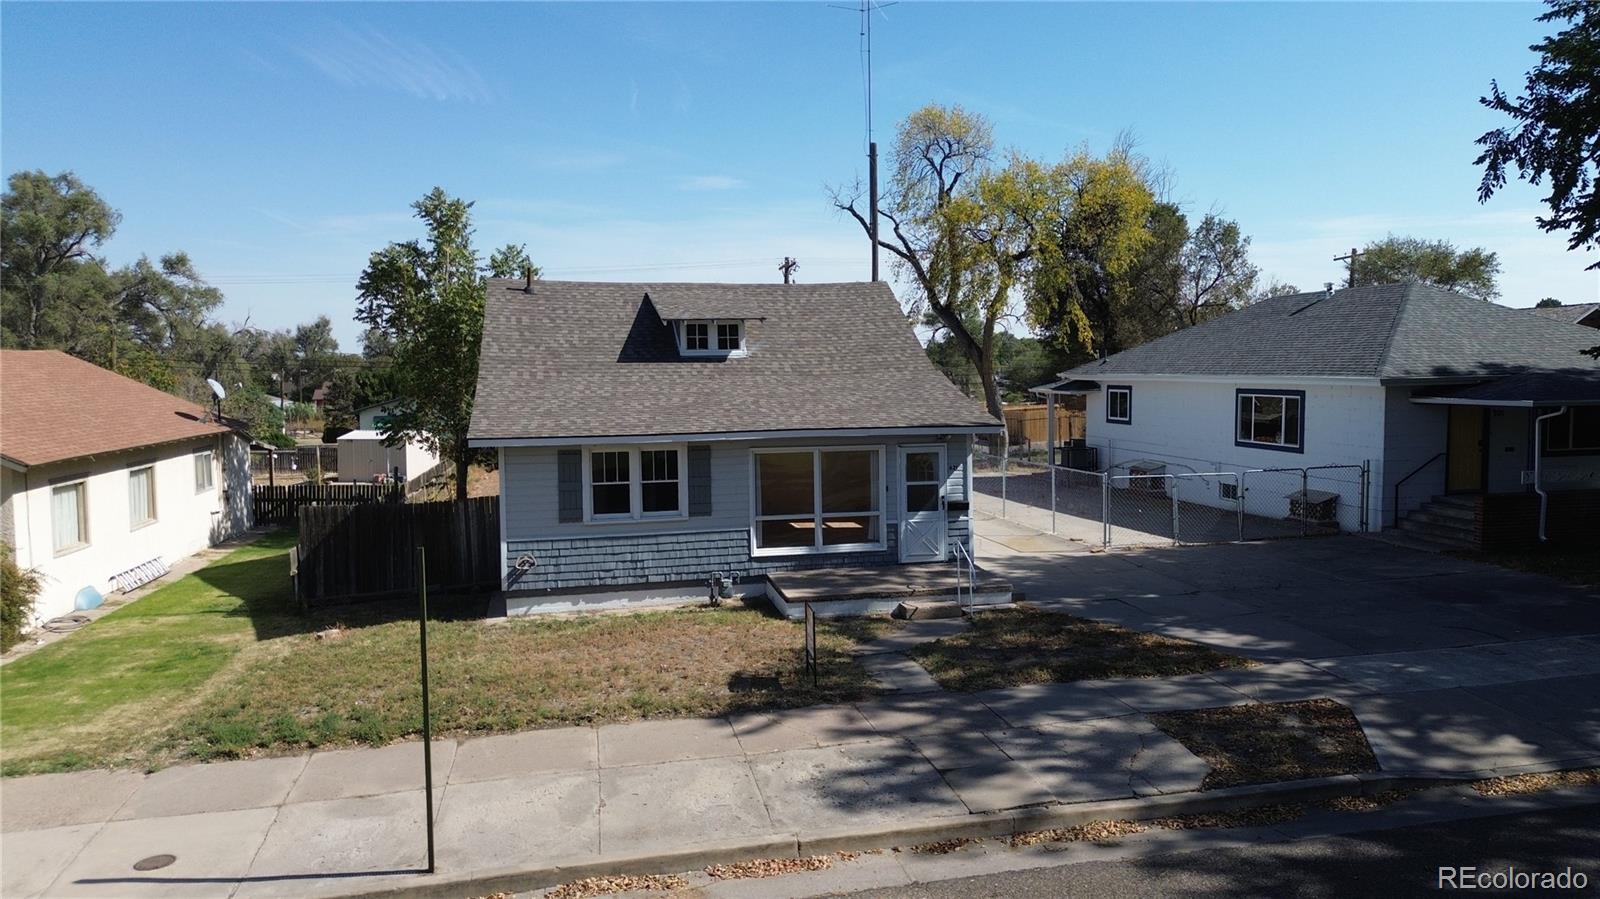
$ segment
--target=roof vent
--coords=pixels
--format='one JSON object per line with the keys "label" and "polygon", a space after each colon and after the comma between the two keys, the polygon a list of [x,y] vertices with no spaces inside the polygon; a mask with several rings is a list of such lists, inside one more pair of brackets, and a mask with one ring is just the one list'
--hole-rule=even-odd
{"label": "roof vent", "polygon": [[1330,281],[1325,283],[1325,295],[1331,297],[1334,292],[1334,282]]}

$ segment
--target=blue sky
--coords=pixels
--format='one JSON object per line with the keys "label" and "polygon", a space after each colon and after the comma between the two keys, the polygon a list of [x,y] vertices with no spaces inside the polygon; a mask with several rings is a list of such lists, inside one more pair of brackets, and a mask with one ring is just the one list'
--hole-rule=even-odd
{"label": "blue sky", "polygon": [[[6,171],[73,169],[125,215],[107,254],[116,262],[182,248],[228,297],[223,317],[278,328],[327,312],[346,348],[355,349],[353,283],[371,250],[418,233],[407,205],[436,184],[474,201],[480,248],[520,241],[551,276],[613,280],[774,280],[783,255],[798,257],[802,281],[865,278],[865,242],[827,203],[826,187],[865,173],[858,15],[817,4],[0,5],[0,158]],[[927,102],[960,103],[992,118],[998,143],[1052,158],[1083,142],[1100,151],[1124,128],[1174,176],[1174,193],[1195,216],[1214,208],[1241,222],[1263,273],[1312,289],[1341,274],[1330,256],[1393,231],[1486,246],[1502,254],[1502,302],[1525,306],[1548,294],[1571,302],[1600,300],[1600,277],[1533,224],[1540,193],[1519,185],[1480,207],[1472,139],[1499,121],[1475,102],[1493,77],[1515,87],[1535,57],[1526,48],[1544,34],[1535,4],[958,4],[902,2],[875,18],[876,127],[883,146],[901,116]]]}

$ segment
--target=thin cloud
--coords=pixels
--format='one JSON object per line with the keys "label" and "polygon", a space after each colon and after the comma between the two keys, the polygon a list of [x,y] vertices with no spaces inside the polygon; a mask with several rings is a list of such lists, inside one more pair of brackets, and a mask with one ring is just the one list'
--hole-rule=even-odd
{"label": "thin cloud", "polygon": [[745,186],[746,182],[739,178],[723,175],[702,175],[686,177],[680,180],[679,189],[689,191],[722,191],[739,189]]}
{"label": "thin cloud", "polygon": [[396,39],[375,30],[339,27],[315,44],[295,49],[295,53],[317,71],[345,86],[375,88],[400,91],[421,99],[439,101],[463,101],[478,104],[488,104],[498,99],[498,93],[474,67],[458,54],[449,51],[441,52],[411,38]]}

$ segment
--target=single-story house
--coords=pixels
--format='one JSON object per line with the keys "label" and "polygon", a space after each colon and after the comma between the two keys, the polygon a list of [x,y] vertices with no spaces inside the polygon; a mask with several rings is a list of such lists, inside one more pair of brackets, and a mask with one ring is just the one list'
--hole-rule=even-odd
{"label": "single-story house", "polygon": [[252,524],[248,437],[202,407],[58,351],[0,350],[0,536],[14,548],[18,565],[39,571],[43,585],[34,613],[37,622],[72,612],[86,586],[104,595],[148,579],[176,561],[241,532]]}
{"label": "single-story house", "polygon": [[1600,330],[1600,303],[1579,303],[1542,307],[1531,307],[1527,310],[1541,316],[1566,323],[1579,325]]}
{"label": "single-story house", "polygon": [[[1176,471],[1232,471],[1336,465],[1368,467],[1366,527],[1371,530],[1398,525],[1426,540],[1477,547],[1550,539],[1593,539],[1600,522],[1600,362],[1579,353],[1596,343],[1594,330],[1420,284],[1387,284],[1273,298],[1060,374],[1060,381],[1035,389],[1048,397],[1083,394],[1087,402],[1087,449],[1102,470],[1154,460]],[[1183,497],[1222,506],[1237,500],[1214,491],[1210,498]]]}
{"label": "single-story house", "polygon": [[968,509],[973,435],[999,433],[1002,425],[977,402],[963,395],[930,363],[891,290],[883,283],[790,284],[660,284],[490,280],[469,444],[498,451],[505,592],[510,613],[702,597],[716,574],[746,593],[766,591],[768,575],[797,569],[864,568],[950,562],[973,553]]}

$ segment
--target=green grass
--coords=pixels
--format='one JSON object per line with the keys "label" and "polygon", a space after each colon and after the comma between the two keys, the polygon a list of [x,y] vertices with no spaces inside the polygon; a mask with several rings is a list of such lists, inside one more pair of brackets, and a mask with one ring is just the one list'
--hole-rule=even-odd
{"label": "green grass", "polygon": [[[446,734],[484,733],[662,717],[713,716],[738,711],[848,701],[870,693],[868,675],[844,654],[852,641],[836,633],[819,632],[819,644],[824,653],[817,688],[801,677],[802,631],[797,624],[749,608],[697,609],[559,619],[525,619],[492,624],[469,620],[434,622],[430,628],[430,676],[435,732]],[[330,745],[387,743],[421,732],[416,625],[410,621],[348,629],[338,639],[290,638],[291,648],[247,667],[187,716],[174,732],[178,754],[202,758],[234,757]]]}
{"label": "green grass", "polygon": [[[73,635],[0,668],[0,773],[10,775],[106,766],[158,767],[186,759],[247,757],[333,745],[382,745],[420,732],[417,626],[408,602],[366,604],[302,616],[294,606],[286,556],[295,536],[285,532],[252,544],[101,618]],[[656,717],[718,715],[736,711],[846,701],[871,692],[870,679],[845,651],[877,629],[821,627],[822,675],[815,689],[802,677],[802,626],[749,608],[702,609],[489,623],[481,620],[482,596],[436,600],[430,625],[430,661],[435,732],[465,734]],[[318,639],[316,632],[336,625],[336,638]]]}
{"label": "green grass", "polygon": [[75,768],[98,762],[131,759],[167,724],[174,709],[180,708],[261,635],[295,627],[285,553],[294,540],[291,534],[275,534],[256,544],[236,550],[200,572],[181,578],[90,624],[80,632],[0,667],[0,770],[7,774]]}
{"label": "green grass", "polygon": [[946,690],[968,692],[1030,684],[1118,678],[1171,676],[1256,665],[1252,660],[1224,653],[1191,641],[1125,629],[1114,625],[1021,606],[1015,610],[990,612],[973,617],[971,628],[960,635],[919,645],[908,651]]}

